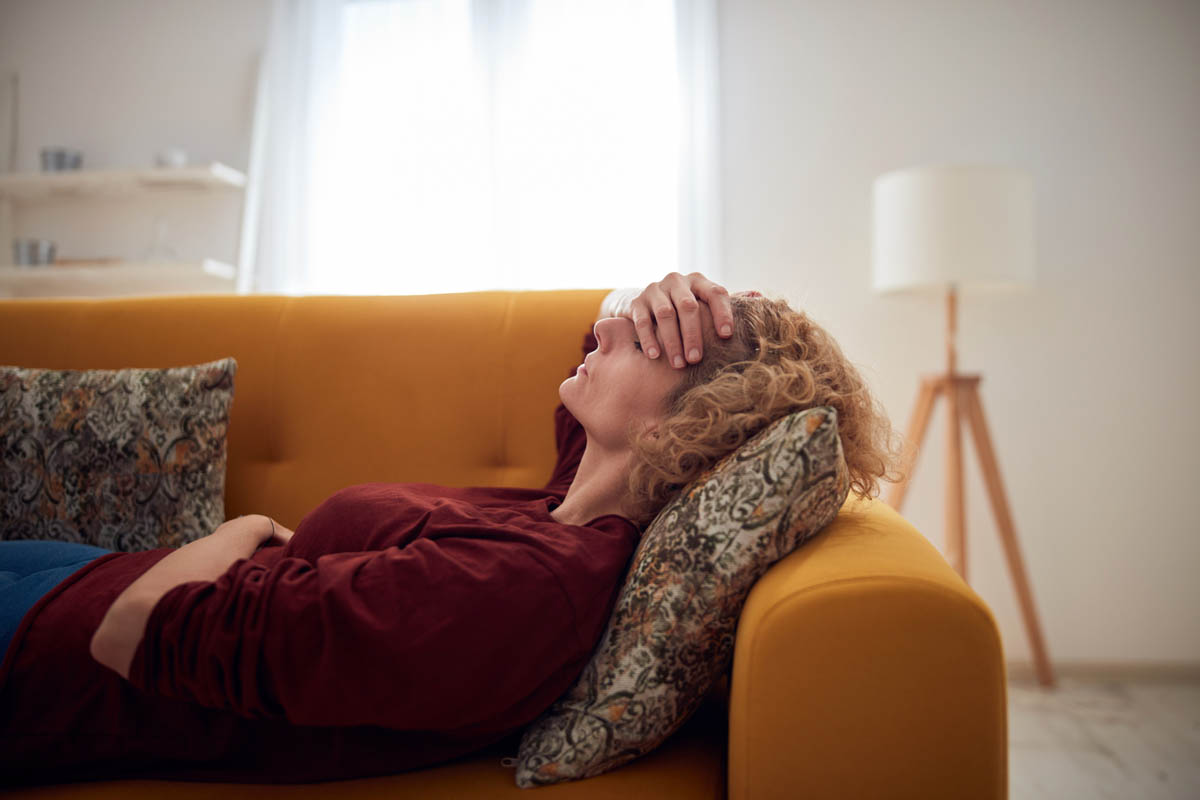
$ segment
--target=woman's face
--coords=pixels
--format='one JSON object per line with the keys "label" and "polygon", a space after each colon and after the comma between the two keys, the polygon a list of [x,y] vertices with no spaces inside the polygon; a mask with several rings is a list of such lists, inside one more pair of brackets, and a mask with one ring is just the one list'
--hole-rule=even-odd
{"label": "woman's face", "polygon": [[[616,451],[628,449],[627,427],[630,420],[640,421],[648,429],[662,419],[664,398],[681,382],[684,371],[670,366],[664,356],[652,360],[643,352],[632,321],[624,316],[600,319],[593,328],[599,346],[586,356],[576,375],[564,381],[558,389],[564,405],[581,423],[588,435],[589,442]],[[701,323],[711,328],[711,318]],[[702,319],[710,315],[701,312]]]}

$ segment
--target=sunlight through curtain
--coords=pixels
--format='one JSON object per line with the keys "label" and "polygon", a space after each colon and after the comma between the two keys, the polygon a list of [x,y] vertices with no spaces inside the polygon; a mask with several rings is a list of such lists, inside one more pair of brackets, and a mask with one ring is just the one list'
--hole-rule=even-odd
{"label": "sunlight through curtain", "polygon": [[374,0],[340,3],[335,42],[326,41],[325,84],[310,116],[309,141],[303,231],[296,231],[307,258],[275,282],[285,292],[342,294],[455,292],[475,290],[642,286],[672,270],[701,272],[720,279],[716,237],[714,55],[695,41],[711,38],[711,17],[697,21],[696,8],[679,0]]}

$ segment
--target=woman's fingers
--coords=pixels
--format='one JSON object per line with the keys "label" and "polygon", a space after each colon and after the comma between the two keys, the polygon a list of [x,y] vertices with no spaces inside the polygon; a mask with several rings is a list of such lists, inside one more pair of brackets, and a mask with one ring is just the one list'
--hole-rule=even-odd
{"label": "woman's fingers", "polygon": [[293,532],[276,522],[274,531],[268,535],[266,539],[259,546],[286,546],[292,538]]}
{"label": "woman's fingers", "polygon": [[729,292],[726,288],[706,278],[698,273],[692,273],[692,290],[707,303],[713,318],[714,326],[719,336],[724,337],[732,336],[734,322]]}
{"label": "woman's fingers", "polygon": [[[651,358],[656,358],[663,352],[670,354],[672,345],[667,337],[667,329],[663,324],[664,314],[673,319],[673,308],[669,296],[664,292],[659,283],[651,283],[631,304],[632,318],[644,352]],[[655,329],[657,324],[657,338]]]}
{"label": "woman's fingers", "polygon": [[673,271],[661,281],[649,284],[630,304],[630,314],[644,351],[651,359],[659,356],[659,346],[672,366],[680,369],[690,363],[698,363],[703,357],[703,331],[701,314],[705,313],[701,300],[713,318],[714,327],[720,337],[732,336],[733,316],[728,290],[697,272],[685,276]]}
{"label": "woman's fingers", "polygon": [[683,344],[680,333],[679,316],[674,299],[677,288],[672,285],[671,278],[677,273],[673,273],[662,281],[648,287],[643,296],[657,324],[657,337],[661,344],[668,363],[675,367],[683,367],[685,363],[683,357]]}
{"label": "woman's fingers", "polygon": [[273,536],[275,540],[282,544],[287,544],[291,539],[295,532],[285,527],[277,521],[274,521],[274,529]]}
{"label": "woman's fingers", "polygon": [[660,344],[656,338],[654,330],[655,326],[654,319],[648,305],[644,302],[636,301],[630,304],[630,315],[643,350],[649,358],[657,358],[660,353]]}
{"label": "woman's fingers", "polygon": [[678,367],[684,366],[680,359],[686,359],[686,363],[698,363],[702,357],[702,328],[700,303],[688,285],[672,287],[670,295],[677,312],[678,331],[681,344],[678,354],[669,347],[667,351],[672,353],[671,360],[672,365]]}

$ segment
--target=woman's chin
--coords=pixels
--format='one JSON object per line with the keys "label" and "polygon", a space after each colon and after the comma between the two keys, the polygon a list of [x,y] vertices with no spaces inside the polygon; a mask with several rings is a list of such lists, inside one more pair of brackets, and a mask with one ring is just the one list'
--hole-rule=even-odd
{"label": "woman's chin", "polygon": [[572,393],[572,388],[577,381],[576,376],[571,376],[563,381],[559,387],[558,394],[561,402],[570,410],[571,403],[568,396]]}

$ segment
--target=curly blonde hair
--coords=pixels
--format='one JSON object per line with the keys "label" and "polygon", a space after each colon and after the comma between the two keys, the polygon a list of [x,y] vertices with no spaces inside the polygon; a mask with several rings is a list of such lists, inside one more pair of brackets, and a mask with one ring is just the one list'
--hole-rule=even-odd
{"label": "curly blonde hair", "polygon": [[629,435],[634,456],[628,480],[627,501],[631,520],[643,527],[692,480],[773,422],[796,411],[827,405],[837,409],[838,430],[853,492],[862,498],[879,495],[879,478],[894,481],[904,478],[898,467],[909,454],[903,438],[892,432],[891,422],[854,365],[846,359],[836,341],[804,313],[793,310],[784,300],[738,294],[730,297],[735,324],[734,334],[727,339],[717,337],[708,323],[704,328],[704,356],[699,363],[687,365],[679,385],[664,399],[664,418],[653,431],[630,424]]}

